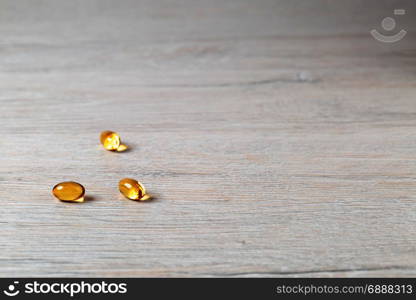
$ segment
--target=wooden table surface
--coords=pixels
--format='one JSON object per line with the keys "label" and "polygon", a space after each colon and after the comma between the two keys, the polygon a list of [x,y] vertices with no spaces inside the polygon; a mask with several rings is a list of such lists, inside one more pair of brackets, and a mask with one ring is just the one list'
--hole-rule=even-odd
{"label": "wooden table surface", "polygon": [[[403,1],[396,7],[394,1],[274,1],[270,0],[250,1],[0,1],[0,276],[416,276],[416,41],[414,33],[414,1]],[[409,31],[402,41],[392,44],[377,43],[369,34],[394,8],[406,8],[407,16],[397,17],[397,25]],[[87,188],[88,201],[82,204],[62,203],[52,197],[51,190],[56,183],[68,180],[78,181]],[[118,180],[124,177],[132,177],[142,181],[155,197],[153,202],[139,203],[122,198],[118,190]],[[130,150],[124,154],[104,151],[97,142],[100,132],[107,129],[118,131]]]}

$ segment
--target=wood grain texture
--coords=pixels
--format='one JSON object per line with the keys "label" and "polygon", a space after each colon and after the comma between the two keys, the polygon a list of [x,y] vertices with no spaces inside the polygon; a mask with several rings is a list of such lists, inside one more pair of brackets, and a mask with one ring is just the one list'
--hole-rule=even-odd
{"label": "wood grain texture", "polygon": [[[402,42],[388,45],[376,42],[367,33],[395,8],[390,1],[190,1],[0,1],[0,201],[0,276],[416,276],[416,270],[416,42],[414,36],[414,17],[406,16],[401,19],[409,34]],[[58,202],[51,195],[52,185],[65,180],[75,180],[85,185],[90,200],[81,205]],[[139,203],[123,199],[117,190],[118,180],[124,177],[138,178],[157,197],[153,202]],[[107,129],[118,131],[131,151],[111,154],[98,145],[99,132]],[[409,11],[412,0],[400,3]]]}

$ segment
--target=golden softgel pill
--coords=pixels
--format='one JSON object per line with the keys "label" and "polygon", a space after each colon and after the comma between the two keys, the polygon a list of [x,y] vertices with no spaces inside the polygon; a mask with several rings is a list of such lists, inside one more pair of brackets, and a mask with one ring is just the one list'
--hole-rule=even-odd
{"label": "golden softgel pill", "polygon": [[111,131],[103,131],[100,136],[100,141],[103,146],[106,150],[112,151],[116,151],[120,148],[121,142],[120,136],[116,133]]}
{"label": "golden softgel pill", "polygon": [[150,196],[146,193],[146,189],[145,188],[141,183],[134,179],[129,178],[125,178],[119,181],[119,189],[121,193],[122,194],[127,198],[131,200],[141,201],[145,201],[150,199]]}
{"label": "golden softgel pill", "polygon": [[76,182],[61,182],[54,186],[52,190],[53,195],[58,199],[62,201],[77,202],[84,202],[85,188],[80,184]]}

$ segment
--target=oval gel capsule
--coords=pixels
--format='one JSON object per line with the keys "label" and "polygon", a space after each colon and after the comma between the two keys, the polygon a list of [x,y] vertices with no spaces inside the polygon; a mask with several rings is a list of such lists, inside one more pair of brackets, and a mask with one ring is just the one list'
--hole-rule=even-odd
{"label": "oval gel capsule", "polygon": [[77,202],[84,202],[85,188],[80,184],[76,182],[61,182],[54,186],[52,190],[53,195],[58,199],[62,201]]}
{"label": "oval gel capsule", "polygon": [[119,189],[122,195],[131,200],[142,201],[149,200],[150,196],[146,193],[146,189],[145,188],[141,183],[134,179],[129,178],[125,178],[119,181]]}
{"label": "oval gel capsule", "polygon": [[100,141],[103,146],[106,150],[112,151],[116,151],[119,149],[121,142],[120,136],[116,133],[111,131],[105,131],[101,133],[100,137]]}

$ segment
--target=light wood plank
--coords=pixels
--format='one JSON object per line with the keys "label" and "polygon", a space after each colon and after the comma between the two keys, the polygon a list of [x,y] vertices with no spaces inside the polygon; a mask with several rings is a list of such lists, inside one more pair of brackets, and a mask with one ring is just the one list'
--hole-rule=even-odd
{"label": "light wood plank", "polygon": [[[1,1],[0,20],[0,187],[0,276],[393,276],[415,276],[416,170],[416,81],[416,42],[411,34],[399,43],[388,45],[375,42],[367,32],[392,10],[386,1],[296,1],[35,1],[31,2]],[[57,202],[51,195],[52,186],[62,180],[75,180],[85,185],[90,201],[80,205]],[[138,178],[157,198],[151,203],[136,203],[122,198],[117,189],[118,180],[124,177]],[[132,150],[117,154],[104,151],[98,144],[99,132],[108,129],[118,131]],[[414,23],[407,15],[401,24],[410,31]]]}

